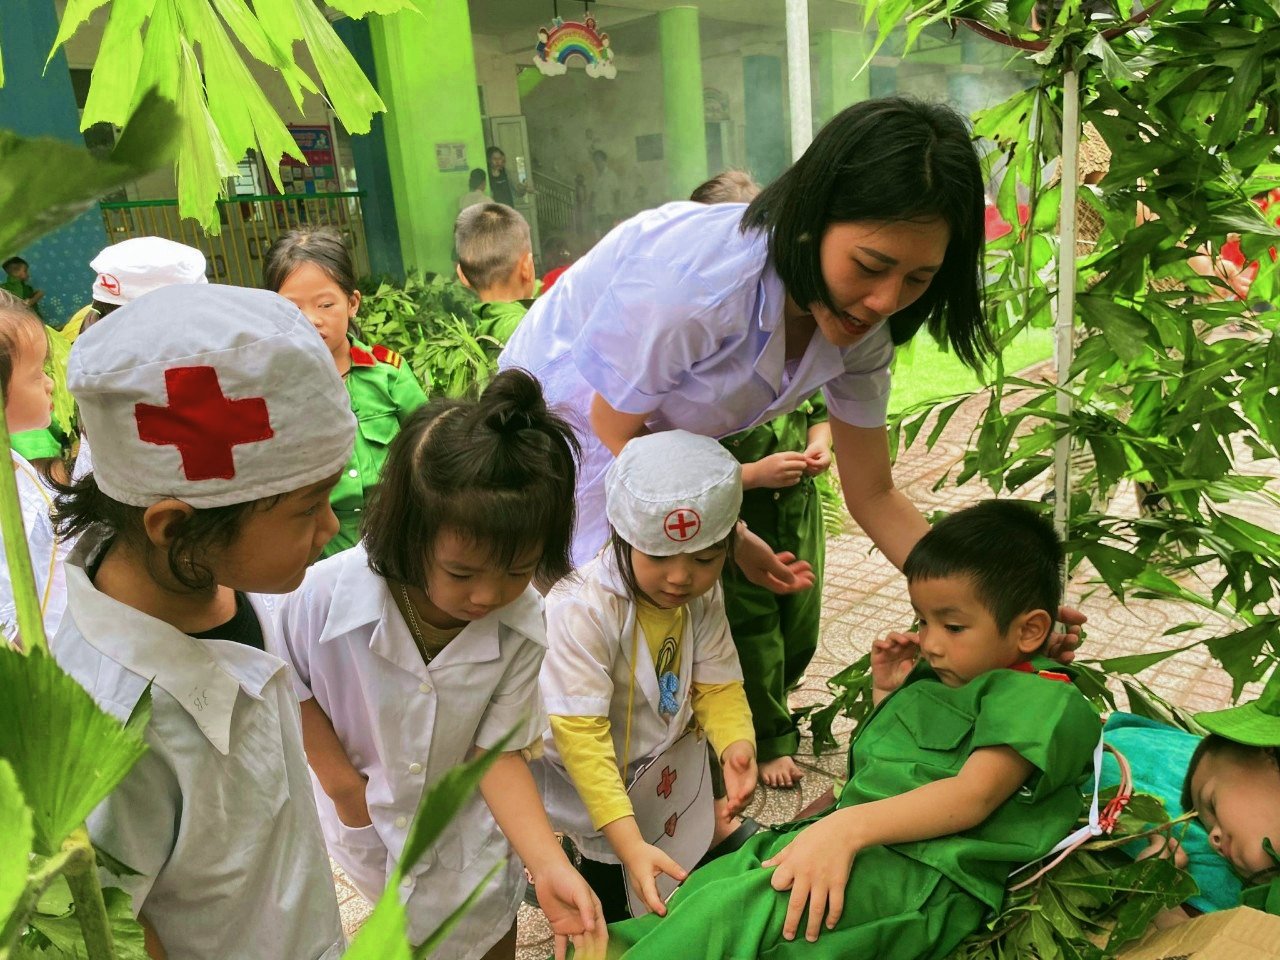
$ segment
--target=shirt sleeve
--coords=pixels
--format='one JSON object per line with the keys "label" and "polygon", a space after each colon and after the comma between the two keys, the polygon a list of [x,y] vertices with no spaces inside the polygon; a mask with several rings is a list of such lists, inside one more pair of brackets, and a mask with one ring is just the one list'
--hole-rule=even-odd
{"label": "shirt sleeve", "polygon": [[732,682],[720,684],[707,684],[694,682],[692,686],[692,707],[695,718],[705,731],[717,756],[721,756],[729,745],[740,740],[746,740],[755,746],[755,736],[751,712],[742,682]]}
{"label": "shirt sleeve", "polygon": [[540,644],[527,640],[519,645],[479,722],[475,740],[476,746],[487,750],[495,747],[509,734],[513,734],[504,747],[507,751],[524,750],[540,742],[547,727],[547,719],[539,689],[539,672],[546,651]]}
{"label": "shirt sleeve", "polygon": [[743,337],[744,330],[722,331],[722,318],[732,312],[739,328],[743,326],[736,300],[729,309],[691,273],[648,257],[632,257],[623,264],[592,309],[571,348],[573,361],[586,382],[617,411],[633,414],[649,413],[658,407],[663,397],[677,387],[698,364],[717,352],[727,336]]}
{"label": "shirt sleeve", "polygon": [[389,380],[389,392],[396,409],[397,420],[402,426],[410,415],[427,401],[422,387],[405,359],[399,367],[392,367],[393,372]]}
{"label": "shirt sleeve", "polygon": [[634,813],[618,768],[616,755],[611,736],[611,724],[606,716],[563,716],[551,715],[550,723],[557,749],[567,772],[591,818],[594,829],[599,830],[610,823]]}
{"label": "shirt sleeve", "polygon": [[823,391],[830,416],[856,427],[872,428],[883,426],[886,422],[891,381],[890,366],[895,352],[886,323],[880,329],[868,335],[867,339],[847,361],[845,373],[825,385]]}
{"label": "shirt sleeve", "polygon": [[691,634],[693,638],[693,662],[691,682],[695,685],[710,685],[732,683],[742,684],[743,676],[736,648],[733,643],[724,606],[723,589],[718,583],[701,601],[691,624]]}
{"label": "shirt sleeve", "polygon": [[602,613],[574,600],[547,605],[548,650],[541,676],[541,686],[547,712],[552,715],[608,717],[614,689],[611,671],[619,639],[609,635]]}
{"label": "shirt sleeve", "polygon": [[829,418],[828,406],[823,392],[819,391],[808,400],[809,408],[807,420],[809,427],[828,422]]}
{"label": "shirt sleeve", "polygon": [[1102,732],[1099,716],[1073,684],[1012,671],[997,671],[981,699],[971,742],[972,749],[994,746],[1007,746],[1029,761],[1040,773],[1028,785],[1033,791],[1032,801],[1067,784],[1078,782],[1083,771],[1088,767]]}

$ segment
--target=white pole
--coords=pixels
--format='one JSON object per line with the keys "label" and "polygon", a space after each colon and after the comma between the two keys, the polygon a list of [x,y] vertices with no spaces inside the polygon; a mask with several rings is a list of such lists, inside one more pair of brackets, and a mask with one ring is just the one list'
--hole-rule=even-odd
{"label": "white pole", "polygon": [[792,160],[798,159],[808,146],[813,137],[812,102],[810,71],[810,48],[807,0],[786,0],[786,24],[788,83]]}
{"label": "white pole", "polygon": [[[1057,397],[1057,413],[1065,419],[1073,411],[1072,397],[1065,390],[1074,356],[1074,315],[1076,295],[1076,202],[1078,186],[1078,157],[1081,134],[1079,115],[1079,77],[1075,69],[1068,69],[1064,76],[1061,182],[1061,240],[1058,261],[1057,315],[1055,325],[1055,352],[1056,382],[1060,388]],[[1070,492],[1070,436],[1065,432],[1054,444],[1054,475],[1055,491],[1054,524],[1060,536],[1067,536]]]}

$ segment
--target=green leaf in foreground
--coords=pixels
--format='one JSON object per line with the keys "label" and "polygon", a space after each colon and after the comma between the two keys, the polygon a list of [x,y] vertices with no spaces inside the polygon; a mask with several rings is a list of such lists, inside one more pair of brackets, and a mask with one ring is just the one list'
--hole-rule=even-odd
{"label": "green leaf in foreground", "polygon": [[137,709],[128,727],[99,709],[87,692],[40,649],[25,655],[10,649],[0,649],[0,688],[6,692],[0,700],[0,757],[9,762],[34,816],[34,850],[43,856],[53,855],[65,839],[118,784],[147,749],[141,735],[149,715],[149,702]]}
{"label": "green leaf in foreground", "polygon": [[0,760],[0,917],[9,917],[25,888],[33,838],[31,813],[26,804],[13,769],[7,762]]}

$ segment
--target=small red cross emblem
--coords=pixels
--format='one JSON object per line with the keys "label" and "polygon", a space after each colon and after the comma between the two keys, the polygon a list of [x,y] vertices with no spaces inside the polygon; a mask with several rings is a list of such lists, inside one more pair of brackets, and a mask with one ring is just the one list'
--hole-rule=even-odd
{"label": "small red cross emblem", "polygon": [[672,788],[678,776],[677,772],[668,767],[663,770],[661,781],[656,790],[657,794],[665,799],[669,799],[672,792]]}
{"label": "small red cross emblem", "polygon": [[169,407],[140,403],[134,406],[139,438],[147,443],[176,446],[181,456],[183,471],[188,480],[230,479],[235,476],[233,449],[236,445],[270,439],[274,434],[269,419],[266,401],[262,398],[229,399],[222,393],[216,369],[210,366],[176,367],[164,371]]}
{"label": "small red cross emblem", "polygon": [[668,837],[674,837],[676,833],[678,821],[678,813],[673,813],[668,819],[664,826],[664,831]]}
{"label": "small red cross emblem", "polygon": [[114,275],[104,273],[99,274],[98,281],[105,290],[112,295],[119,296],[121,291],[120,281]]}
{"label": "small red cross emblem", "polygon": [[700,517],[696,511],[690,508],[677,508],[669,513],[664,520],[664,532],[669,539],[676,542],[685,542],[697,535],[701,525]]}

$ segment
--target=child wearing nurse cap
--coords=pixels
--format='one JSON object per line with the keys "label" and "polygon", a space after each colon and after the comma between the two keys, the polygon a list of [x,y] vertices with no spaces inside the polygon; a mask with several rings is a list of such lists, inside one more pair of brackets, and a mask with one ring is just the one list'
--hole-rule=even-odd
{"label": "child wearing nurse cap", "polygon": [[[664,914],[663,895],[707,852],[714,818],[711,790],[699,791],[687,810],[651,809],[653,790],[671,797],[707,775],[705,746],[680,765],[674,757],[691,725],[701,727],[722,762],[731,813],[749,801],[757,777],[753,728],[740,667],[725,614],[720,576],[731,551],[742,498],[740,464],[714,440],[676,429],[630,440],[607,476],[607,516],[613,531],[608,545],[579,575],[548,596],[548,652],[540,679],[551,725],[541,769],[548,812],[583,855],[580,869],[601,900],[610,922],[646,910]],[[636,792],[638,778],[649,764],[659,778],[653,788]],[[678,845],[695,831],[698,841]]]}
{"label": "child wearing nurse cap", "polygon": [[352,448],[355,426],[340,379],[318,334],[295,307],[272,293],[223,286],[179,285],[149,293],[96,324],[79,339],[71,354],[67,380],[97,447],[96,467],[59,498],[55,516],[62,535],[82,535],[66,563],[69,615],[52,643],[54,655],[106,711],[124,719],[149,685],[152,699],[147,752],[88,822],[95,845],[137,872],[118,878],[146,930],[150,955],[190,958],[337,958],[343,949],[342,932],[304,755],[298,709],[285,662],[266,652],[273,640],[272,597],[294,589],[337,526],[327,498]]}

